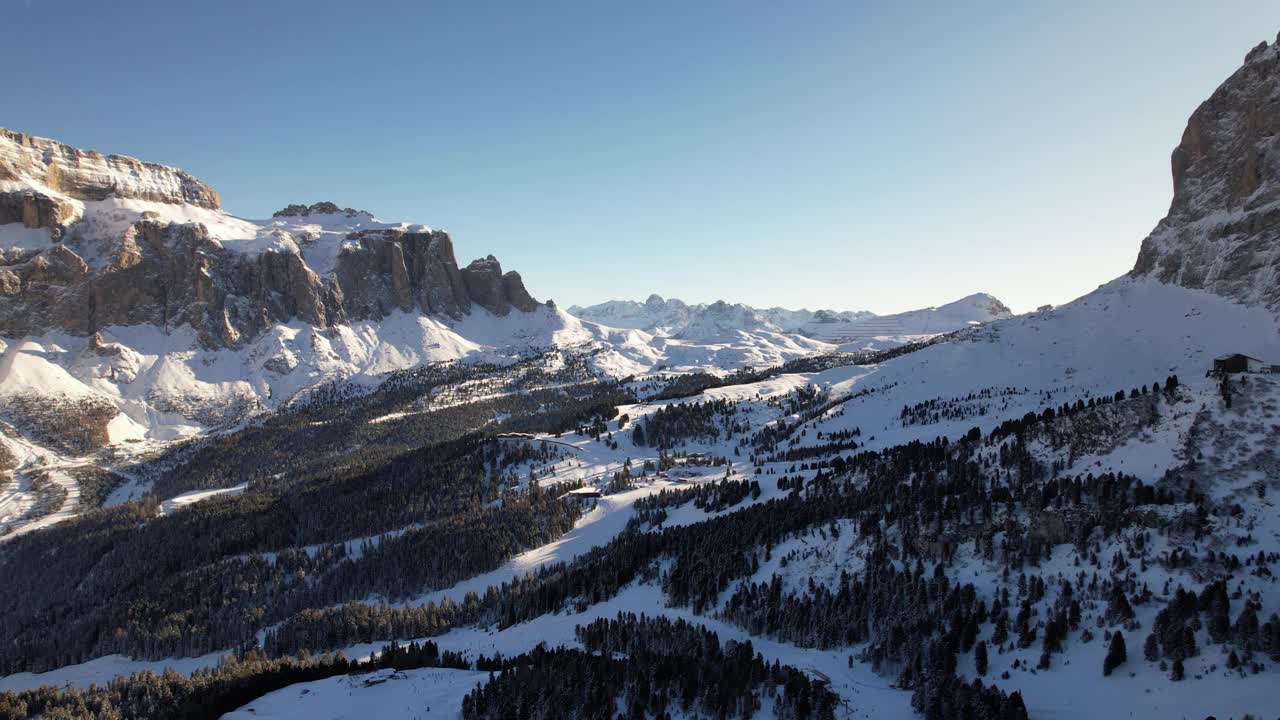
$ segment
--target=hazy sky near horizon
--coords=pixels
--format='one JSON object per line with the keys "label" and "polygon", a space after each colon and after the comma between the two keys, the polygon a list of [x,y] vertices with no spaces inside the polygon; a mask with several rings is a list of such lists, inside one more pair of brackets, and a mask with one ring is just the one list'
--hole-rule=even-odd
{"label": "hazy sky near horizon", "polygon": [[213,185],[233,214],[258,219],[291,202],[329,201],[370,210],[381,219],[425,223],[451,232],[461,263],[490,253],[521,273],[534,296],[567,305],[658,294],[684,299],[895,312],[989,291],[1019,311],[1072,299],[1127,271],[1170,199],[1169,156],[1194,108],[1241,63],[1248,49],[1280,31],[1280,3],[1264,1],[899,2],[397,3],[224,2],[204,3],[19,0],[8,4],[0,37],[12,74],[0,126],[181,167]]}

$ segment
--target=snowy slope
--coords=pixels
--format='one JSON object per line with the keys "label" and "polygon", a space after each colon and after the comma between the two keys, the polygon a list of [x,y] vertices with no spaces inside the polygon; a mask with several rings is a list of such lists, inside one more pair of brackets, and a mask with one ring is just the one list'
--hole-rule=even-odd
{"label": "snowy slope", "polygon": [[[1208,293],[1141,279],[1122,278],[1056,310],[1013,318],[974,329],[956,338],[872,367],[835,369],[811,376],[811,382],[829,389],[835,396],[861,394],[843,405],[843,414],[818,421],[813,429],[820,432],[860,428],[867,448],[884,448],[917,439],[930,440],[938,436],[957,437],[976,425],[986,431],[1008,418],[1020,417],[1025,413],[1161,381],[1172,374],[1197,392],[1213,383],[1205,376],[1216,356],[1237,351],[1262,358],[1280,358],[1280,339],[1276,318],[1263,309],[1247,307]],[[954,400],[986,390],[999,393],[983,415],[976,412],[965,417],[903,427],[899,414],[904,407],[934,400]]]}
{"label": "snowy slope", "polygon": [[365,680],[373,674],[343,675],[307,683],[301,683],[269,694],[223,716],[226,720],[241,720],[251,718],[313,718],[317,720],[338,720],[359,717],[396,718],[413,718],[456,715],[464,696],[488,678],[488,672],[434,668],[425,668],[397,673],[381,673],[389,678],[377,684],[367,684]]}
{"label": "snowy slope", "polygon": [[[813,421],[794,447],[822,445],[825,433],[860,427],[865,448],[876,449],[943,436],[956,439],[976,425],[986,431],[1006,420],[1079,398],[1098,397],[1176,375],[1189,392],[1187,403],[1167,410],[1154,435],[1136,438],[1103,455],[1078,458],[1081,472],[1101,468],[1123,470],[1154,482],[1174,463],[1197,412],[1215,397],[1216,382],[1204,376],[1214,357],[1233,347],[1260,357],[1280,357],[1280,338],[1276,319],[1264,310],[1246,307],[1210,294],[1144,280],[1121,279],[1050,313],[1024,316],[976,329],[965,336],[874,366],[853,366],[812,373],[782,375],[759,382],[712,389],[694,397],[619,407],[635,423],[664,406],[692,400],[728,400],[740,404],[743,419],[756,428],[783,417],[768,401],[810,384],[828,390],[833,399],[849,398],[838,409]],[[621,531],[637,499],[673,486],[661,479],[636,490],[603,498],[561,542],[525,553],[495,572],[422,597],[421,601],[461,597],[552,562],[569,560]],[[543,484],[579,480],[599,483],[627,459],[636,464],[658,458],[654,447],[635,446],[629,433],[616,433],[617,451],[576,433],[558,439],[575,447],[572,460],[540,480]],[[933,399],[961,398],[988,388],[1007,389],[984,415],[903,427],[899,413],[904,406]],[[733,456],[736,437],[712,445],[687,444],[686,450]],[[772,481],[763,480],[762,502],[779,494]],[[750,463],[740,462],[733,467],[750,478]],[[683,522],[706,519],[700,511],[691,513]]]}
{"label": "snowy slope", "polygon": [[[834,398],[864,392],[811,424],[796,447],[822,444],[821,434],[860,426],[867,448],[877,448],[942,435],[955,439],[975,425],[987,430],[1002,421],[1077,398],[1101,396],[1177,374],[1185,387],[1181,400],[1169,403],[1153,427],[1105,452],[1076,458],[1075,472],[1122,470],[1154,482],[1169,468],[1199,455],[1210,496],[1244,506],[1241,520],[1222,519],[1224,535],[1243,524],[1261,543],[1248,552],[1280,550],[1280,525],[1271,500],[1258,498],[1254,485],[1280,462],[1275,436],[1280,414],[1280,384],[1267,376],[1254,376],[1234,409],[1225,408],[1206,372],[1215,356],[1234,349],[1264,358],[1280,357],[1276,318],[1263,309],[1247,307],[1208,293],[1144,280],[1121,279],[1050,313],[1017,318],[973,330],[961,338],[871,367],[844,368],[707,391],[703,397],[741,401],[753,426],[779,417],[764,401],[809,383],[828,388]],[[1140,632],[1129,633],[1129,659],[1122,672],[1103,680],[1099,671],[1107,644],[1074,639],[1048,672],[1033,672],[1041,645],[995,654],[984,681],[1022,692],[1032,717],[1203,717],[1268,712],[1278,704],[1275,668],[1255,676],[1228,671],[1217,649],[1188,661],[1187,681],[1172,684],[1156,662],[1142,660],[1140,642],[1166,598],[1139,610]],[[781,574],[785,587],[801,592],[812,582],[832,585],[842,571],[856,572],[863,561],[855,532],[813,533],[776,546],[754,580]],[[852,682],[818,652],[752,638],[768,657],[823,672],[855,707],[874,716],[907,716],[899,695],[868,693],[868,687],[883,687],[888,680],[871,675]],[[905,405],[935,398],[961,398],[986,388],[1012,388],[993,405],[995,413],[902,428],[898,412]],[[606,616],[616,608],[678,616],[712,625],[724,639],[742,631],[680,608],[663,608],[663,595],[650,588],[635,588],[587,613]],[[485,648],[527,647],[577,619],[548,617],[478,639]],[[965,545],[948,573],[958,582],[973,582],[988,601],[1001,584],[999,563],[982,562]],[[663,489],[661,483],[602,501],[580,527],[598,542],[606,540],[612,512],[629,516],[634,497]],[[612,452],[570,437],[581,448],[577,472],[653,454],[618,435],[622,448]],[[565,560],[583,551],[580,542],[529,552],[485,580],[499,581],[549,560]],[[1246,591],[1257,592],[1267,613],[1280,604],[1280,593],[1269,577],[1244,577]],[[1152,563],[1143,580],[1158,590],[1166,581],[1199,588],[1195,575],[1172,573]],[[1078,571],[1063,546],[1039,571],[1071,577]],[[672,512],[665,525],[700,521],[709,515],[688,505]],[[691,445],[688,449],[730,455],[734,443],[731,439],[712,446]],[[1099,554],[1106,558],[1129,547],[1125,538],[1111,538]],[[664,403],[622,407],[636,421]],[[458,597],[478,584],[470,582],[429,597]],[[457,631],[441,639],[445,646],[455,637],[476,644],[473,631]],[[960,674],[975,678],[971,656],[962,654]],[[761,478],[763,501],[776,495],[770,478]],[[1230,549],[1232,540],[1205,540],[1211,548]],[[752,477],[749,463],[735,463],[734,470]],[[1147,550],[1153,556],[1170,549],[1158,544]],[[1098,689],[1081,695],[1080,687]]]}
{"label": "snowy slope", "polygon": [[865,319],[842,326],[806,326],[807,332],[817,338],[841,345],[843,350],[881,349],[962,329],[976,325],[1012,317],[1011,311],[992,295],[978,293],[942,306]]}

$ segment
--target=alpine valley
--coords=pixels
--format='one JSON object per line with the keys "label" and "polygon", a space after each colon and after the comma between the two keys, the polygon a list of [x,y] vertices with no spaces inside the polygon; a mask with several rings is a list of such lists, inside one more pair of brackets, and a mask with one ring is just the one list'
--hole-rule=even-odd
{"label": "alpine valley", "polygon": [[1273,717],[1280,705],[1280,110],[1280,41],[1260,44],[1192,115],[1172,156],[1173,197],[1169,212],[1135,248],[1133,271],[1068,304],[1019,315],[985,292],[901,314],[751,307],[738,298],[698,305],[658,296],[563,309],[532,295],[538,284],[487,255],[462,266],[449,233],[326,202],[291,205],[260,221],[230,215],[215,190],[179,169],[0,129],[0,718],[712,718],[848,718]]}

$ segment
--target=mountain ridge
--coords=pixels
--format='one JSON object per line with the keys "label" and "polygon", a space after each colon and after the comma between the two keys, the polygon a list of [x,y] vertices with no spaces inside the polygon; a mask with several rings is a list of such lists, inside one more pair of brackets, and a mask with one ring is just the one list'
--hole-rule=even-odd
{"label": "mountain ridge", "polygon": [[779,307],[757,308],[739,303],[716,302],[693,304],[652,294],[644,301],[612,300],[589,306],[570,306],[568,312],[582,319],[616,327],[625,327],[677,338],[712,338],[736,331],[761,331],[796,334],[829,343],[840,344],[855,342],[871,343],[870,349],[880,349],[892,343],[921,339],[965,328],[973,324],[1012,317],[1013,313],[999,300],[987,293],[975,293],[947,304],[880,316],[868,311],[794,310]]}
{"label": "mountain ridge", "polygon": [[53,140],[0,129],[0,333],[14,338],[55,329],[88,336],[107,326],[147,323],[169,328],[190,324],[205,348],[239,348],[260,336],[273,323],[299,319],[321,328],[384,317],[394,308],[456,320],[470,313],[475,304],[501,317],[513,309],[530,313],[537,305],[517,272],[504,270],[492,254],[459,268],[449,234],[420,225],[380,222],[369,213],[343,210],[331,203],[289,207],[264,221],[243,220],[222,211],[217,193],[190,175],[173,167],[74,148]]}
{"label": "mountain ridge", "polygon": [[676,335],[689,324],[693,316],[709,312],[723,316],[729,313],[737,313],[744,325],[753,325],[776,332],[794,332],[817,317],[828,322],[838,322],[873,316],[868,311],[790,310],[781,307],[758,308],[740,303],[731,303],[721,300],[710,303],[689,304],[677,298],[666,299],[657,294],[651,294],[642,302],[627,300],[609,300],[589,306],[573,305],[567,311],[581,318],[614,326]]}

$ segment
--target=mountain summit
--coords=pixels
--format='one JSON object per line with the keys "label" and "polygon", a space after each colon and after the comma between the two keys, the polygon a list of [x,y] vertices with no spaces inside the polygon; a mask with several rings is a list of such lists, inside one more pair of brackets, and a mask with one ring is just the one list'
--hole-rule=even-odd
{"label": "mountain summit", "polygon": [[1248,53],[1242,66],[1193,112],[1171,160],[1174,194],[1169,213],[1143,242],[1132,274],[1152,276],[1164,282],[1208,291],[1250,304],[1261,303],[1273,311],[1280,310],[1280,36],[1274,44],[1261,43]]}

